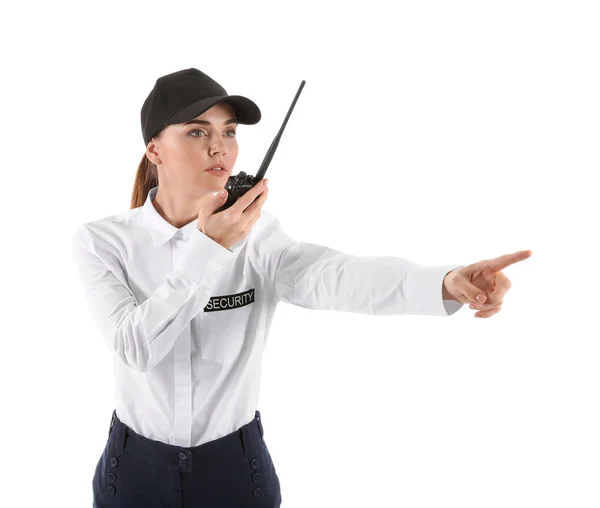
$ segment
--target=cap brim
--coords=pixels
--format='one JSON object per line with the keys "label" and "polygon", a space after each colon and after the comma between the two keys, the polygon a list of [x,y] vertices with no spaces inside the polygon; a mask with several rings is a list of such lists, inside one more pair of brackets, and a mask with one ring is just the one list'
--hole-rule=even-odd
{"label": "cap brim", "polygon": [[212,97],[199,100],[191,104],[171,117],[166,122],[164,126],[185,122],[203,113],[215,105],[224,102],[229,102],[234,109],[237,122],[241,124],[247,124],[251,125],[259,122],[261,118],[261,114],[260,110],[256,104],[248,98],[237,95],[229,95],[220,97]]}

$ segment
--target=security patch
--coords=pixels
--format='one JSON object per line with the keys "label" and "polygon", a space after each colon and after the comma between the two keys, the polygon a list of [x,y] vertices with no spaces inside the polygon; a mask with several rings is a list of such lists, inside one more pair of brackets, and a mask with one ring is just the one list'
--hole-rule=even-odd
{"label": "security patch", "polygon": [[254,298],[255,288],[253,288],[243,292],[231,295],[215,296],[211,297],[204,309],[204,312],[222,311],[242,307],[250,304],[254,302]]}

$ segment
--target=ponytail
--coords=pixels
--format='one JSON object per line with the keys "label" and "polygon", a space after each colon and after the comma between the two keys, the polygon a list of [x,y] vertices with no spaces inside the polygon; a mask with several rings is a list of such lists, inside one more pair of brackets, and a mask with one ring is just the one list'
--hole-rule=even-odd
{"label": "ponytail", "polygon": [[149,190],[158,185],[158,175],[156,165],[150,161],[145,152],[139,164],[135,178],[130,207],[132,209],[142,206],[147,198]]}

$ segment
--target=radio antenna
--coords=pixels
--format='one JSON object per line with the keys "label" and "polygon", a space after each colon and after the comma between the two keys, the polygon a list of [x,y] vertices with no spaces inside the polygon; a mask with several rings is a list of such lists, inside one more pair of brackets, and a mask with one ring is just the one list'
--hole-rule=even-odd
{"label": "radio antenna", "polygon": [[301,92],[306,82],[303,79],[289,109],[281,127],[278,133],[272,142],[258,171],[255,177],[254,184],[255,184],[262,179],[278,146],[280,140],[286,125]]}

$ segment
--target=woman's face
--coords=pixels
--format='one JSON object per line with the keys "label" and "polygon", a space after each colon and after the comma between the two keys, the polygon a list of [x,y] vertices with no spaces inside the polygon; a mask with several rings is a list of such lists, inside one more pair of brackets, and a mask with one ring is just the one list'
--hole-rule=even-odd
{"label": "woman's face", "polygon": [[[165,184],[172,189],[201,194],[224,188],[228,178],[232,173],[238,154],[238,146],[236,136],[237,124],[232,106],[225,102],[217,104],[202,114],[187,122],[171,125],[162,130],[159,138],[152,138],[147,147],[147,152],[154,152],[151,159],[157,166],[161,186]],[[220,173],[206,172],[207,168],[220,163],[223,168]]]}

